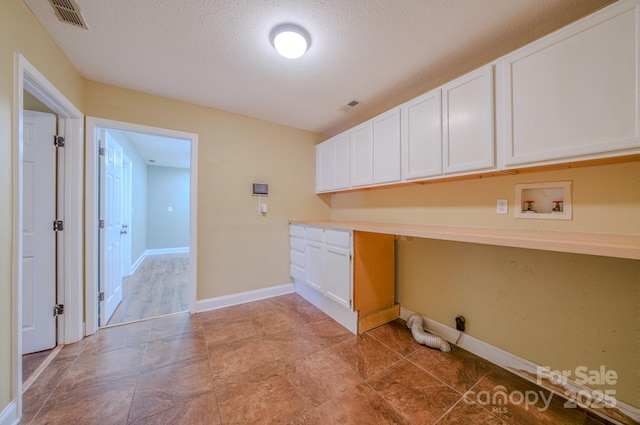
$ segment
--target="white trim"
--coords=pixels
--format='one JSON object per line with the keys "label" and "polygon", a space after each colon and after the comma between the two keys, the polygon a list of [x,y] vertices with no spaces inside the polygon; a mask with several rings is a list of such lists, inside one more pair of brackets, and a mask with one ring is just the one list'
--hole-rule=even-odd
{"label": "white trim", "polygon": [[147,256],[147,252],[145,250],[140,256],[132,265],[130,271],[130,275],[133,275],[137,270],[140,266],[146,257]]}
{"label": "white trim", "polygon": [[180,247],[178,248],[151,249],[145,250],[140,256],[132,265],[130,271],[130,275],[133,275],[135,273],[147,256],[156,255],[171,254],[186,253],[190,253],[190,247]]}
{"label": "white trim", "polygon": [[59,302],[65,302],[65,314],[58,317],[58,343],[72,343],[80,340],[83,335],[80,331],[82,327],[83,307],[82,299],[83,287],[82,271],[83,255],[82,230],[83,210],[83,181],[82,177],[83,161],[83,114],[23,56],[16,52],[14,56],[14,111],[12,124],[13,148],[13,213],[12,304],[12,359],[11,372],[13,400],[16,415],[21,417],[22,407],[22,334],[22,265],[23,244],[22,239],[22,195],[23,185],[22,168],[23,92],[26,90],[57,114],[60,125],[59,133],[65,137],[67,143],[64,152],[64,211],[65,228],[59,253],[62,257],[64,281],[58,284]]}
{"label": "white trim", "polygon": [[85,280],[86,284],[85,299],[86,318],[85,335],[94,334],[98,328],[98,311],[97,307],[98,291],[98,225],[99,213],[97,209],[97,197],[99,197],[97,172],[98,168],[97,131],[101,128],[143,133],[160,136],[189,140],[191,144],[190,187],[190,244],[189,249],[190,257],[189,278],[190,302],[189,309],[191,313],[196,313],[197,263],[197,174],[198,134],[192,133],[92,117],[86,117],[86,198],[85,209],[86,213],[85,228]]}
{"label": "white trim", "polygon": [[214,310],[227,307],[265,299],[287,294],[295,293],[293,283],[281,285],[266,288],[228,295],[206,299],[197,301],[197,312],[202,312],[210,310]]}
{"label": "white trim", "polygon": [[19,422],[19,418],[17,414],[16,401],[11,401],[0,414],[0,425],[17,425]]}
{"label": "white trim", "polygon": [[145,250],[144,256],[159,255],[169,254],[188,253],[190,252],[190,247],[186,246],[188,247],[165,248],[155,249],[149,249]]}
{"label": "white trim", "polygon": [[[536,376],[540,367],[544,367],[505,351],[464,333],[461,336],[459,331],[428,318],[423,317],[426,331],[442,337],[453,343],[460,337],[457,346],[462,348],[474,354],[550,391],[559,396],[567,399],[566,395],[558,390],[558,387],[550,386],[546,379],[539,382],[531,377]],[[620,401],[616,400],[615,408],[610,409],[628,417],[640,423],[640,409]],[[569,379],[565,388],[571,391],[593,393],[593,389]],[[589,409],[589,410],[611,422],[622,425],[622,423],[617,421],[613,418],[602,414],[602,409]],[[406,321],[414,312],[401,306],[400,317]]]}

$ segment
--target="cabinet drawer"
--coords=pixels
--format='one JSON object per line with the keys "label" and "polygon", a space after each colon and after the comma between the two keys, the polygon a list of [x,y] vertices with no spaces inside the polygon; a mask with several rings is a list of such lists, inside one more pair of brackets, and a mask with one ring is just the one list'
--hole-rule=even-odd
{"label": "cabinet drawer", "polygon": [[305,235],[307,239],[316,241],[320,242],[324,242],[324,230],[320,228],[310,227],[306,227],[305,230]]}
{"label": "cabinet drawer", "polygon": [[290,225],[290,235],[293,236],[304,238],[304,234],[305,234],[304,230],[304,226],[298,225]]}
{"label": "cabinet drawer", "polygon": [[306,274],[304,269],[292,263],[290,266],[290,274],[292,278],[298,281],[304,282],[306,278]]}
{"label": "cabinet drawer", "polygon": [[290,254],[290,258],[291,264],[296,265],[301,268],[304,269],[305,265],[305,256],[303,252],[299,252],[294,250],[291,250]]}
{"label": "cabinet drawer", "polygon": [[327,244],[344,248],[349,249],[351,246],[351,231],[346,231],[327,229],[325,232],[325,240]]}
{"label": "cabinet drawer", "polygon": [[290,239],[290,246],[291,250],[293,250],[298,251],[303,253],[304,251],[304,240],[303,238],[291,236]]}

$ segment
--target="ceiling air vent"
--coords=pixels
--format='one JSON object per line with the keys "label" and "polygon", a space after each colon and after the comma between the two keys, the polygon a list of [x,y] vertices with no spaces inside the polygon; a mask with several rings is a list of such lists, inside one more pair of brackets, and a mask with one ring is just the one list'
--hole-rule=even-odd
{"label": "ceiling air vent", "polygon": [[62,21],[81,28],[88,29],[88,28],[76,3],[72,0],[48,0],[53,8],[58,19]]}
{"label": "ceiling air vent", "polygon": [[340,109],[345,112],[351,110],[360,104],[360,102],[356,100],[353,100],[351,101],[342,107]]}

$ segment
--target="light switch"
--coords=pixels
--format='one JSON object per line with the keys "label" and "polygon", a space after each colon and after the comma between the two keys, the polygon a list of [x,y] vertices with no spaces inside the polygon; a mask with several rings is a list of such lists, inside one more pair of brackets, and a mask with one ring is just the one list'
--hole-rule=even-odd
{"label": "light switch", "polygon": [[266,214],[267,212],[267,204],[261,203],[260,206],[260,213],[262,214]]}

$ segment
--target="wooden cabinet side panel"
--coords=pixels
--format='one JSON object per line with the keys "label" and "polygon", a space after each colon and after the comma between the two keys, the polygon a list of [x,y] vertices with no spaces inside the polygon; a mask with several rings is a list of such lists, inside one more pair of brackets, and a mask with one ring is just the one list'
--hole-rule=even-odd
{"label": "wooden cabinet side panel", "polygon": [[395,305],[394,304],[395,296],[394,282],[395,278],[394,235],[390,235],[362,232],[354,232],[354,258],[353,262],[354,272],[354,309],[359,311],[361,315]]}

